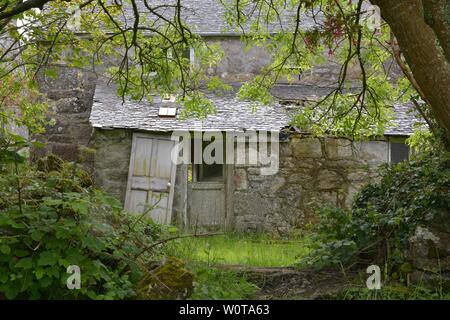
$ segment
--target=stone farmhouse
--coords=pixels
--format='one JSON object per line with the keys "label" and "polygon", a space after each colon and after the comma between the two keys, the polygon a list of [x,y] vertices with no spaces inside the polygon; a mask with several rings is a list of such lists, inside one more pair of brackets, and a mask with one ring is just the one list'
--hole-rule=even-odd
{"label": "stone farmhouse", "polygon": [[[68,160],[83,162],[94,173],[96,185],[119,199],[130,213],[147,211],[157,222],[180,225],[191,230],[199,228],[284,233],[314,220],[316,207],[327,204],[343,207],[350,206],[353,196],[366,183],[375,178],[375,170],[381,164],[398,162],[408,158],[409,151],[404,141],[411,133],[416,120],[406,104],[394,106],[395,118],[382,136],[370,141],[357,142],[331,136],[316,139],[299,128],[290,125],[292,114],[304,103],[326,94],[338,75],[339,66],[330,61],[303,74],[293,83],[279,83],[271,89],[276,103],[255,108],[254,103],[239,100],[234,91],[223,95],[208,94],[218,111],[204,119],[179,118],[180,107],[172,101],[155,97],[152,103],[127,100],[123,103],[121,98],[116,95],[113,85],[108,85],[99,74],[61,66],[57,79],[40,78],[41,89],[52,101],[52,116],[58,121],[42,138],[48,142],[46,149],[38,151],[38,156],[47,153],[54,153]],[[195,0],[183,4],[192,8],[184,16],[206,43],[219,43],[226,54],[218,67],[209,69],[210,75],[217,75],[237,89],[243,81],[253,78],[270,59],[261,47],[245,51],[239,34],[226,27],[223,9],[218,0]],[[248,159],[252,148],[252,134],[268,131],[279,140],[274,152],[278,154],[276,171],[271,174],[263,173],[267,166],[261,160],[227,163],[214,163],[174,164],[171,160],[171,153],[177,142],[170,138],[174,132],[205,133],[219,132],[228,137],[244,137],[243,144]],[[203,142],[195,152],[202,152],[208,143]],[[233,142],[231,151],[238,150],[239,142]],[[83,152],[87,148],[94,148],[94,153]],[[195,59],[195,52],[191,52],[191,58]]]}

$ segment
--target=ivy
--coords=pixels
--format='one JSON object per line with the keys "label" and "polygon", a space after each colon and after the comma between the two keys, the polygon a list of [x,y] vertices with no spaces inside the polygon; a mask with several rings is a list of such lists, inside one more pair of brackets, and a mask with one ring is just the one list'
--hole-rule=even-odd
{"label": "ivy", "polygon": [[377,263],[387,266],[389,272],[400,274],[407,269],[407,259],[404,254],[408,244],[408,240],[413,234],[418,226],[431,224],[436,225],[443,230],[448,230],[450,209],[450,155],[446,154],[436,155],[420,155],[414,160],[389,167],[385,166],[380,169],[380,179],[378,183],[370,184],[364,187],[354,200],[352,210],[346,210],[330,207],[322,208],[319,212],[319,223],[313,226],[313,244],[311,253],[301,261],[302,264],[313,265],[319,268],[327,267],[331,265],[348,266],[359,264],[367,265]]}

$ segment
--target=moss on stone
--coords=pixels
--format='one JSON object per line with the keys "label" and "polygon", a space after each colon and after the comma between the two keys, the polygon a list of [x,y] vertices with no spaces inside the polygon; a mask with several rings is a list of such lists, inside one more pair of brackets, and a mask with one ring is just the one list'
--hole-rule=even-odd
{"label": "moss on stone", "polygon": [[190,295],[193,289],[193,275],[190,271],[186,269],[184,264],[180,260],[170,257],[165,263],[153,270],[146,273],[146,274],[139,282],[136,287],[137,299],[148,300],[185,299]]}

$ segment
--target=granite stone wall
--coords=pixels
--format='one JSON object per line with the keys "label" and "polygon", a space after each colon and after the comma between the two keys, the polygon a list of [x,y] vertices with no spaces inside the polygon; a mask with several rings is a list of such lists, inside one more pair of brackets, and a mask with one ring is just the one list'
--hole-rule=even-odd
{"label": "granite stone wall", "polygon": [[125,199],[130,160],[132,141],[132,131],[123,129],[108,130],[96,129],[94,135],[95,145],[94,143],[95,153],[94,161],[95,173],[95,184],[104,191],[115,197],[123,203]]}
{"label": "granite stone wall", "polygon": [[[353,142],[347,139],[329,138],[313,138],[292,133],[288,140],[280,143],[280,166],[277,174],[267,176],[261,175],[261,166],[234,166],[233,184],[232,207],[234,228],[239,231],[251,232],[262,231],[284,234],[296,228],[302,228],[306,224],[315,220],[315,208],[327,204],[348,208],[356,192],[367,182],[376,178],[376,168],[388,160],[388,143],[383,141]],[[132,139],[132,131],[123,129],[107,130],[95,129],[95,181],[97,186],[124,202],[126,191]],[[187,210],[187,165],[179,165],[177,169],[173,211],[174,222],[180,225]]]}
{"label": "granite stone wall", "polygon": [[270,62],[270,56],[260,47],[254,47],[247,50],[245,49],[245,45],[240,38],[235,36],[236,37],[213,37],[205,38],[206,43],[212,44],[212,43],[220,45],[224,53],[224,57],[217,66],[209,69],[208,74],[212,76],[218,76],[226,81],[233,82],[238,82],[250,80],[260,73],[262,68]]}
{"label": "granite stone wall", "polygon": [[[207,73],[211,76],[217,76],[228,82],[241,82],[250,80],[260,73],[264,67],[271,63],[272,57],[261,47],[254,46],[247,49],[239,36],[225,36],[221,37],[215,36],[214,37],[204,37],[205,42],[209,44],[219,44],[224,53],[224,57],[217,66],[210,68]],[[341,68],[340,64],[335,61],[335,57],[326,55],[325,58],[325,63],[316,66],[312,69],[301,73],[299,78],[290,79],[289,84],[300,84],[318,86],[324,86],[335,85]],[[350,67],[347,74],[350,78],[359,76],[360,72],[358,68]],[[287,82],[286,79],[281,78],[278,82]]]}
{"label": "granite stone wall", "polygon": [[315,220],[314,210],[319,206],[327,204],[348,208],[356,192],[367,182],[375,178],[375,171],[379,165],[387,162],[388,156],[388,142],[381,141],[360,142],[356,143],[346,139],[328,138],[319,139],[294,134],[286,141],[280,144],[280,166],[277,174],[268,176],[260,175],[260,166],[235,166],[233,205],[235,230],[244,231],[266,231],[284,234],[295,228],[301,228],[306,224]]}
{"label": "granite stone wall", "polygon": [[49,153],[55,154],[69,161],[73,161],[82,162],[87,169],[92,169],[93,159],[93,153],[88,151],[91,145],[93,130],[89,122],[89,118],[93,101],[96,76],[90,72],[64,66],[59,66],[57,69],[57,75],[55,78],[46,76],[44,72],[40,73],[38,79],[40,90],[49,100],[48,119],[54,119],[54,125],[47,126],[45,134],[37,137],[40,141],[45,142],[45,147],[33,151],[33,156],[37,158]]}

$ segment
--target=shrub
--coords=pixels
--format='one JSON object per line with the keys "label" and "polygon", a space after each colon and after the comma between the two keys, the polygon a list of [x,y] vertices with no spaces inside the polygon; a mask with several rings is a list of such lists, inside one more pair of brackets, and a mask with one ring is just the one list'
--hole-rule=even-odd
{"label": "shrub", "polygon": [[[135,297],[135,285],[142,276],[144,265],[151,257],[145,250],[159,235],[158,227],[142,217],[123,213],[118,201],[93,188],[87,173],[71,163],[66,163],[55,157],[50,157],[38,164],[38,169],[23,162],[18,164],[19,157],[15,155],[8,165],[4,160],[0,177],[0,298],[47,299],[124,299]],[[66,269],[70,265],[80,266],[81,276],[81,288],[77,290],[69,290],[66,286],[66,280],[70,275]]]}
{"label": "shrub", "polygon": [[424,157],[390,167],[386,166],[381,169],[381,180],[377,183],[368,185],[356,196],[351,212],[335,208],[324,208],[319,212],[320,222],[313,227],[314,233],[313,249],[310,255],[303,259],[301,263],[322,267],[333,265],[348,265],[360,263],[386,263],[389,270],[406,268],[404,254],[409,238],[420,224],[438,224],[440,228],[448,231],[450,226],[450,156],[446,155]]}

